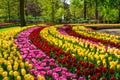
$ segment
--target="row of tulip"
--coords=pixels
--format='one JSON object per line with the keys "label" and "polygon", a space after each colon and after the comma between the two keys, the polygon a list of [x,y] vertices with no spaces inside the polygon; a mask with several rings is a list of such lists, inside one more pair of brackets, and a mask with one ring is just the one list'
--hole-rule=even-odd
{"label": "row of tulip", "polygon": [[[120,37],[118,36],[111,35],[109,34],[101,33],[94,31],[89,30],[81,28],[81,26],[72,26],[74,27],[69,27],[70,29],[84,36],[91,38],[95,38],[101,40],[106,40],[106,43],[107,41],[109,45],[110,43],[110,42],[114,44],[120,43]],[[100,41],[103,42],[104,42],[104,41]],[[82,25],[82,27],[83,27],[83,26]],[[120,46],[119,45],[119,47],[120,47]]]}
{"label": "row of tulip", "polygon": [[[34,44],[35,45],[43,51],[48,55],[51,57],[52,57],[57,60],[55,61],[62,67],[64,66],[68,68],[70,72],[71,71],[73,73],[77,73],[77,76],[76,77],[80,79],[78,80],[86,80],[82,77],[79,78],[80,75],[81,77],[84,73],[84,75],[87,80],[89,79],[93,80],[100,79],[100,78],[104,80],[107,80],[107,78],[109,79],[110,78],[111,80],[115,80],[117,79],[113,76],[112,76],[114,74],[114,70],[110,69],[109,71],[108,69],[103,67],[99,67],[95,68],[94,64],[92,64],[88,62],[84,62],[81,60],[78,61],[75,57],[68,52],[65,52],[58,47],[55,47],[55,46],[48,43],[48,41],[47,41],[40,36],[38,34],[40,30],[38,30],[40,29],[36,30],[32,33],[30,35],[30,39]],[[108,77],[107,76],[110,72],[111,76],[110,77]],[[104,73],[108,73],[107,75]],[[70,58],[71,60],[68,59]],[[83,68],[83,72],[82,70]],[[95,76],[96,75],[98,76]],[[103,75],[105,76],[102,76]]]}
{"label": "row of tulip", "polygon": [[32,65],[30,64],[27,63],[29,62],[24,62],[22,59],[22,57],[19,52],[16,45],[14,43],[14,38],[15,34],[16,34],[22,30],[27,28],[18,28],[20,29],[16,29],[15,31],[12,31],[0,33],[0,38],[1,36],[0,41],[0,80],[24,80],[22,79],[26,80],[31,79],[29,80],[34,80],[34,76],[29,73],[28,70],[29,68],[30,70]]}
{"label": "row of tulip", "polygon": [[[29,71],[33,69],[32,64],[31,64],[26,61],[24,61],[22,56],[21,56],[16,44],[14,44],[14,39],[16,35],[20,32],[29,28],[33,26],[28,26],[26,27],[20,28],[16,28],[16,30],[14,31],[9,31],[11,30],[4,32],[0,33],[0,80],[33,80],[36,78],[32,75],[34,74],[29,73],[31,72]],[[42,75],[41,77],[41,75],[36,76],[38,77],[38,80],[41,80]]]}
{"label": "row of tulip", "polygon": [[[74,56],[75,55],[78,56],[76,55],[83,56],[81,57],[87,59],[88,62],[89,60],[93,62],[94,63],[99,63],[100,66],[100,62],[106,67],[107,67],[110,66],[108,67],[115,69],[113,68],[117,67],[117,63],[119,67],[120,65],[118,64],[120,64],[119,60],[120,58],[119,54],[114,54],[107,52],[106,51],[106,50],[100,52],[100,50],[94,45],[96,44],[92,45],[92,43],[88,46],[89,43],[91,43],[87,41],[85,42],[81,39],[78,41],[75,37],[67,35],[62,35],[57,32],[56,28],[53,27],[47,28],[43,30],[42,30],[40,35],[43,35],[41,36],[50,42],[50,43],[55,45],[61,47],[63,50],[72,52]],[[112,62],[106,62],[107,60],[108,59]],[[114,63],[116,64],[112,66],[113,65],[109,65]],[[104,47],[103,45],[102,47]],[[108,49],[109,51],[109,48]],[[111,53],[111,50],[110,51]],[[97,61],[94,61],[95,60]]]}
{"label": "row of tulip", "polygon": [[0,24],[0,28],[8,26],[14,25],[14,23],[2,23],[4,24]]}
{"label": "row of tulip", "polygon": [[[110,45],[106,45],[102,44],[104,43],[102,39],[101,42],[99,39],[99,41],[95,38],[93,38],[87,37],[83,35],[78,33],[71,30],[71,27],[67,26],[63,26],[63,27],[58,28],[58,31],[63,34],[67,34],[68,35],[73,36],[80,39],[81,41],[81,37],[84,42],[89,42],[87,43],[91,46],[94,46],[94,48],[96,48],[100,50],[101,51],[103,51],[100,53],[104,53],[107,52],[108,54],[112,54],[116,56],[118,58],[120,58],[120,54],[119,56],[120,52],[120,50],[119,49],[115,47],[111,47]],[[81,28],[85,30],[87,29],[83,27],[82,27]],[[107,42],[105,42],[105,44],[109,43]],[[116,44],[118,45],[120,44]],[[94,44],[95,44],[96,45],[94,45]],[[120,46],[118,46],[118,47],[119,47]],[[91,48],[92,48],[93,47],[91,47]]]}
{"label": "row of tulip", "polygon": [[[34,74],[36,76],[40,74],[41,75],[46,77],[46,79],[51,80],[65,80],[70,79],[74,80],[72,79],[76,80],[76,74],[73,74],[67,71],[67,68],[65,68],[61,66],[58,65],[53,58],[52,58],[45,54],[48,53],[49,53],[50,49],[48,49],[53,47],[50,47],[48,48],[47,42],[42,40],[43,39],[39,36],[39,32],[45,27],[41,27],[37,29],[36,28],[30,29],[19,34],[16,39],[15,42],[18,46],[18,47],[20,50],[24,60],[29,62],[29,63],[33,64],[34,69],[30,70],[30,72]],[[37,46],[37,47],[41,49],[39,51],[35,46]],[[31,45],[30,39],[34,44],[34,45],[32,43]],[[78,79],[83,79],[81,78],[85,79],[82,77],[81,77]]]}
{"label": "row of tulip", "polygon": [[[110,70],[112,68],[116,70],[114,71],[119,73],[115,74],[116,76],[120,73],[115,69],[120,69],[120,64],[119,59],[112,56],[109,56],[107,52],[104,54],[105,53],[99,54],[100,53],[95,51],[95,53],[92,51],[90,50],[92,49],[89,50],[88,46],[86,50],[85,47],[86,46],[79,46],[83,43],[81,41],[80,43],[75,41],[79,41],[75,38],[67,35],[62,35],[57,32],[56,28],[52,27],[48,27],[50,28],[46,28],[40,32],[40,34],[44,39],[48,40],[49,43],[55,45],[55,46],[59,46],[61,48],[66,51],[70,51],[70,54],[71,52],[74,57],[75,55],[78,60],[82,59],[84,61],[89,61],[96,64],[98,63],[97,67],[98,66],[102,66],[101,65],[102,62],[103,66],[109,68],[110,66]],[[106,61],[108,60],[111,62]],[[96,52],[98,54],[95,54]],[[77,53],[79,54],[76,54]],[[114,64],[116,65],[113,65]]]}

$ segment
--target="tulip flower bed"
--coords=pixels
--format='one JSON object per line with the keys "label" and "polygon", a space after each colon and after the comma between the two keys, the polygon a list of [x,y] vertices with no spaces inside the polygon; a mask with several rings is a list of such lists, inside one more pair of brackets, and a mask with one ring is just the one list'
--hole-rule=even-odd
{"label": "tulip flower bed", "polygon": [[0,28],[3,28],[8,27],[14,25],[14,23],[3,23],[5,24],[0,24]]}
{"label": "tulip flower bed", "polygon": [[[71,36],[71,33],[68,32],[70,28],[70,30],[80,34],[80,33],[75,30],[76,27],[70,27],[66,26],[62,27],[58,26],[57,27],[51,26],[47,27],[41,26],[42,27],[25,28],[27,27],[23,28],[16,29],[16,31],[12,31],[1,33],[0,34],[0,80],[52,80],[119,80],[120,78],[120,71],[119,73],[120,67],[120,53],[119,55],[120,50],[116,48],[109,45],[104,45],[104,43],[100,42],[98,43],[94,41],[91,41],[86,38],[82,38],[74,35]],[[87,30],[86,28],[82,27],[82,30]]]}
{"label": "tulip flower bed", "polygon": [[20,54],[18,50],[16,45],[14,43],[14,38],[15,34],[19,32],[24,29],[25,29],[27,28],[23,28],[21,29],[17,29],[14,31],[12,31],[0,33],[0,80],[21,80],[25,79],[26,80],[31,79],[29,80],[34,80],[34,76],[29,73],[28,70],[30,70],[32,68],[32,64],[27,63],[29,62],[24,62],[21,55]]}
{"label": "tulip flower bed", "polygon": [[120,48],[120,43],[119,45],[120,41],[120,37],[118,36],[116,36],[108,34],[101,33],[89,30],[80,28],[82,26],[74,26],[76,27],[71,28],[73,27],[67,27],[65,30],[69,35],[81,38],[89,40],[95,42],[99,43],[99,42],[103,44],[112,46],[113,47]]}
{"label": "tulip flower bed", "polygon": [[[57,65],[59,64],[56,64],[54,59],[49,57],[50,56],[48,56],[43,52],[41,51],[45,51],[49,53],[48,51],[49,51],[49,48],[47,48],[48,50],[46,50],[46,48],[45,49],[43,45],[43,50],[41,45],[45,44],[45,42],[42,42],[42,44],[38,43],[38,40],[41,40],[37,38],[39,38],[39,31],[43,29],[43,27],[40,28],[32,32],[31,35],[30,32],[33,31],[31,29],[24,32],[19,35],[18,36],[16,40],[15,39],[17,46],[18,44],[18,47],[20,50],[23,57],[24,60],[25,58],[25,61],[29,61],[28,62],[33,64],[33,67],[36,68],[29,71],[34,74],[34,76],[40,75],[45,76],[49,76],[45,78],[51,80],[55,79],[56,80],[66,80],[67,77],[72,79],[76,78],[76,75],[69,72],[68,73],[66,68],[62,68]],[[41,50],[37,50],[37,49],[33,44],[32,46],[29,40],[28,39],[28,35],[30,34],[30,37],[31,40],[35,38],[36,40],[32,42],[37,46],[40,47]]]}
{"label": "tulip flower bed", "polygon": [[[56,48],[58,45],[61,45],[61,43],[61,41],[60,40],[62,40],[66,42],[67,42],[67,40],[63,40],[65,39],[59,35],[56,37],[55,36],[58,34],[53,32],[55,29],[53,28],[49,29],[51,28],[47,28],[43,29],[40,33],[40,37],[37,32],[36,30],[34,33],[34,35],[36,34],[36,39],[35,36],[33,36],[31,39],[32,41],[36,46],[44,51],[45,51],[46,54],[52,57],[57,60],[56,62],[60,65],[62,65],[62,67],[66,67],[70,70],[67,70],[73,73],[77,73],[77,78],[79,78],[81,74],[82,75],[87,79],[93,78],[96,79],[101,79],[99,78],[104,79],[102,78],[106,79],[106,78],[108,79],[116,79],[114,80],[118,79],[114,77],[118,77],[119,73],[117,70],[114,70],[112,69],[113,67],[111,64],[115,63],[119,63],[116,61],[117,62],[111,61],[111,62],[110,66],[112,66],[111,68],[107,67],[102,66],[104,65],[99,65],[99,66],[96,64],[92,63],[91,59],[90,62],[86,61],[86,57],[85,60],[82,55],[79,57],[75,56],[78,54],[70,54],[72,53],[71,51],[69,52],[64,50],[65,49],[65,45],[68,47],[69,46],[64,43],[65,44],[62,44],[63,47],[64,45],[64,49],[61,49],[61,47],[61,46],[59,46],[60,48]],[[101,60],[104,59],[104,64],[107,64],[105,58],[110,57],[106,54],[106,57],[104,56]],[[61,38],[57,43],[57,40],[54,40],[58,37]],[[117,69],[119,69],[120,67],[120,65],[117,65]],[[67,61],[70,57],[72,60]],[[55,38],[50,37],[50,36],[54,36],[55,37]],[[44,39],[41,38],[41,35],[44,38]],[[70,50],[69,49],[70,48],[66,49],[66,50]],[[47,40],[49,41],[47,43],[46,39]],[[50,34],[51,29],[52,31]],[[99,71],[100,68],[101,71]],[[94,76],[97,75],[97,77]],[[54,35],[51,34],[53,33]],[[68,39],[70,38],[65,38]],[[69,44],[70,47],[71,45]],[[67,62],[66,64],[64,63]],[[115,72],[116,74],[113,73]],[[47,31],[48,33],[46,33]],[[47,34],[49,33],[49,35]],[[44,40],[45,38],[46,40]],[[55,45],[55,49],[54,48]],[[103,77],[107,77],[105,78]],[[84,53],[83,54],[84,56]],[[97,71],[98,70],[98,73]]]}

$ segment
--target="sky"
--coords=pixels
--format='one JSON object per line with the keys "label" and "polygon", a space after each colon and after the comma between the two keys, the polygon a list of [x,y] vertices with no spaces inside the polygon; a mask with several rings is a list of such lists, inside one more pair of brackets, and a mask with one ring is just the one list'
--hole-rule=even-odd
{"label": "sky", "polygon": [[[67,3],[70,4],[70,0],[66,0]],[[65,0],[60,0],[63,1]]]}
{"label": "sky", "polygon": [[67,3],[70,4],[70,0],[67,0]]}

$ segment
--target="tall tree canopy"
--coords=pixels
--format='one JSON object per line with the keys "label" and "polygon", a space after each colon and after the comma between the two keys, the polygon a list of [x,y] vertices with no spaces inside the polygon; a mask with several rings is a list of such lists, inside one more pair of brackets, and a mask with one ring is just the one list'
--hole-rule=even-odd
{"label": "tall tree canopy", "polygon": [[[104,21],[120,22],[120,0],[4,0],[0,1],[0,22],[21,22],[21,26],[24,26],[26,20],[26,23],[33,22],[68,22],[79,22],[83,20],[89,20],[93,19],[97,20]],[[68,2],[70,3],[67,3]]]}

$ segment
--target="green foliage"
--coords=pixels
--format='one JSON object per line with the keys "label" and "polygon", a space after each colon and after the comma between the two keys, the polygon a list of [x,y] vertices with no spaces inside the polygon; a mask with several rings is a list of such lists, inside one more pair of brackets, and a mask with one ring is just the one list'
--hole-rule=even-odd
{"label": "green foliage", "polygon": [[18,11],[19,13],[18,9],[18,5],[19,7],[18,2],[19,1],[11,0],[4,0],[0,1],[0,16],[2,19],[1,18],[0,22],[5,22],[3,21],[8,22],[9,22],[9,17],[10,15],[10,20],[12,20],[16,17],[18,16]]}
{"label": "green foliage", "polygon": [[[28,23],[35,22],[48,22],[52,21],[57,22],[71,22],[76,23],[84,21],[84,2],[85,0],[70,0],[70,4],[66,4],[67,0],[25,0],[25,18]],[[98,15],[98,19],[101,20],[118,21],[119,21],[120,17],[120,0],[86,0],[86,8],[87,8],[86,13],[87,16],[86,17],[87,20],[96,19],[96,15]],[[19,23],[20,21],[19,4],[19,0],[1,0],[0,3],[0,23],[9,22],[10,19],[10,22],[15,22]],[[98,10],[98,14],[97,12]]]}

